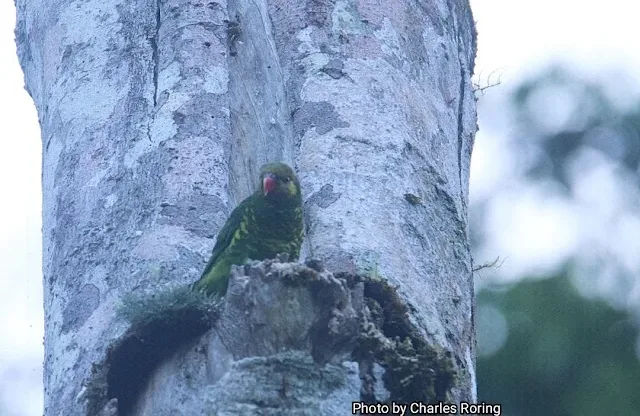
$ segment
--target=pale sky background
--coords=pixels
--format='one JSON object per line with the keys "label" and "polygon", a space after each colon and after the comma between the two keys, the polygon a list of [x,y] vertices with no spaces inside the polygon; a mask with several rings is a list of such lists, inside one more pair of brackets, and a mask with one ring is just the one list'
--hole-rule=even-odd
{"label": "pale sky background", "polygon": [[[501,111],[505,93],[521,79],[553,62],[566,62],[588,77],[613,78],[629,76],[629,88],[624,91],[630,103],[637,99],[640,82],[640,30],[637,21],[640,11],[640,3],[627,0],[590,1],[568,0],[471,0],[479,35],[479,48],[475,71],[481,84],[493,73],[501,79],[502,84],[489,90],[480,101],[480,128],[473,156],[471,186],[471,200],[484,197],[502,186],[515,168],[502,148],[509,133],[500,127],[499,117],[491,117],[492,125],[484,125],[485,113]],[[42,414],[41,364],[43,353],[43,322],[41,276],[41,210],[40,167],[41,157],[39,127],[33,103],[23,87],[22,73],[17,61],[14,42],[15,9],[12,1],[0,1],[0,124],[3,130],[0,157],[0,354],[0,401],[8,408],[0,410],[1,416],[33,416]],[[540,207],[540,197],[535,190],[516,201],[504,201],[489,212],[490,220],[500,224],[487,254],[498,253],[507,259],[502,270],[508,276],[541,267],[554,267],[564,254],[575,248],[582,236],[571,207],[552,202]],[[621,74],[619,68],[637,76]],[[631,229],[638,235],[637,223]],[[615,73],[615,77],[601,75]]]}

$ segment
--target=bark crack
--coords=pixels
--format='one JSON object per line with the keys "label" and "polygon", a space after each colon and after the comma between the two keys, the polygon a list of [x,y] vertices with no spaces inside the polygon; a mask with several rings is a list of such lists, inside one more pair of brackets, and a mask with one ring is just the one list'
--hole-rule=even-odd
{"label": "bark crack", "polygon": [[466,97],[465,91],[466,67],[464,60],[464,56],[463,43],[461,39],[461,34],[459,29],[456,8],[453,1],[448,0],[448,4],[451,16],[451,24],[457,47],[458,62],[460,67],[460,73],[459,96],[457,120],[458,150],[458,164],[459,176],[460,198],[460,202],[462,210],[462,221],[466,224],[465,218],[466,208],[464,193],[462,159],[463,161],[464,133],[464,105]]}
{"label": "bark crack", "polygon": [[[459,28],[455,5],[453,1],[448,0],[449,7],[452,18],[452,23],[453,31],[457,45],[458,60],[460,68],[459,100],[458,107],[457,127],[458,141],[458,158],[459,178],[460,194],[461,214],[460,219],[465,233],[465,237],[463,243],[470,261],[470,270],[473,270],[473,259],[468,237],[467,207],[465,202],[463,182],[463,171],[462,164],[464,141],[464,115],[465,89],[465,81],[467,73],[464,57],[464,45]],[[473,272],[468,274],[471,282],[471,299],[473,299]],[[472,308],[474,304],[472,301]]]}
{"label": "bark crack", "polygon": [[158,42],[161,23],[161,0],[156,0],[155,21],[155,34],[150,40],[152,50],[153,72],[153,77],[154,93],[153,98],[154,110],[157,106],[158,90],[159,57]]}
{"label": "bark crack", "polygon": [[466,72],[464,63],[460,55],[462,52],[460,42],[460,36],[458,32],[457,38],[458,40],[458,56],[460,67],[460,82],[458,114],[458,159],[460,190],[461,203],[463,208],[463,215],[465,210],[465,203],[463,181],[462,157],[464,141],[464,112],[465,90],[465,82]]}

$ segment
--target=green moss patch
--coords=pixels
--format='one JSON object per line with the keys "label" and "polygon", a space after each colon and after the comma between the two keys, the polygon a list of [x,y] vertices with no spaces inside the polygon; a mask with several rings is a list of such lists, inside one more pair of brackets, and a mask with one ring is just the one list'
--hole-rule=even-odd
{"label": "green moss patch", "polygon": [[445,352],[438,346],[430,345],[424,338],[409,318],[409,309],[399,296],[396,289],[388,284],[385,280],[359,276],[340,276],[353,283],[364,282],[364,300],[366,307],[363,313],[361,332],[358,346],[353,354],[365,373],[363,380],[364,386],[361,399],[365,401],[380,400],[375,397],[372,372],[374,362],[386,369],[383,378],[384,386],[390,393],[388,400],[399,402],[421,401],[427,403],[446,401],[448,393],[455,383],[456,371],[449,352]]}
{"label": "green moss patch", "polygon": [[108,348],[106,362],[94,366],[92,376],[87,384],[87,414],[97,414],[108,401],[114,398],[118,400],[118,411],[121,416],[129,415],[136,399],[145,385],[152,371],[164,360],[172,355],[179,347],[200,336],[212,327],[218,314],[219,300],[194,290],[189,285],[148,294],[132,294],[125,296],[117,310],[118,317],[127,321],[131,324],[127,332]]}

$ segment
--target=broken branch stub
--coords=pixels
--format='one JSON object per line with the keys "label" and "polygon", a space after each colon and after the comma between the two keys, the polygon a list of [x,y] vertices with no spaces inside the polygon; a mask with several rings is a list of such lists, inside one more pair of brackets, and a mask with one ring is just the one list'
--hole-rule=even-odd
{"label": "broken branch stub", "polygon": [[[120,416],[135,415],[166,415],[180,413],[195,415],[220,414],[273,414],[284,415],[303,414],[324,415],[347,414],[353,401],[426,401],[446,400],[449,389],[455,384],[455,368],[448,354],[439,347],[429,345],[409,320],[409,310],[395,290],[384,281],[363,276],[330,273],[317,261],[309,261],[305,264],[283,262],[284,257],[233,267],[227,294],[219,309],[213,328],[198,340],[187,341],[152,371],[136,398],[125,407],[119,405]],[[120,354],[119,366],[126,362]],[[119,391],[125,391],[127,386],[119,386]]]}

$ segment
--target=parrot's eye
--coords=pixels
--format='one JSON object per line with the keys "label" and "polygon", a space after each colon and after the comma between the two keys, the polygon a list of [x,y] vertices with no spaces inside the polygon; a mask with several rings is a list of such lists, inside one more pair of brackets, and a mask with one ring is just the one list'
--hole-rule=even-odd
{"label": "parrot's eye", "polygon": [[288,183],[290,181],[290,177],[285,177],[282,179],[283,183]]}

